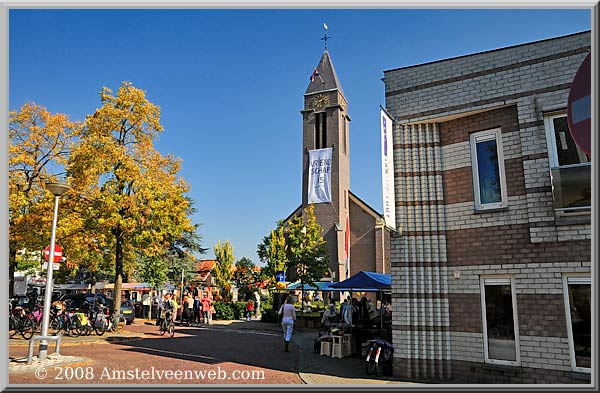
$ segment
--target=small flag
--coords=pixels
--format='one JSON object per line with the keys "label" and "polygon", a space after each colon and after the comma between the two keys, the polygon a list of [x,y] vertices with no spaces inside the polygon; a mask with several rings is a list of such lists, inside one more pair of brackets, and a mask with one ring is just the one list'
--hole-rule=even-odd
{"label": "small flag", "polygon": [[319,76],[320,77],[318,70],[317,71],[316,67],[312,74],[310,79],[312,83],[314,81],[315,77]]}

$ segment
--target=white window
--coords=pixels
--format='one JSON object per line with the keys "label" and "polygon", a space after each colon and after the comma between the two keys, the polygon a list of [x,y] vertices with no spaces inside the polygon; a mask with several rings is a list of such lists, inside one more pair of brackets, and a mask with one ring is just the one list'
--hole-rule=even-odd
{"label": "white window", "polygon": [[569,131],[566,113],[562,112],[547,115],[544,120],[548,145],[548,154],[550,165],[555,210],[568,213],[585,212],[589,211],[591,206],[591,158],[580,149],[574,141]]}
{"label": "white window", "polygon": [[514,279],[510,277],[499,277],[481,277],[481,292],[482,318],[484,344],[485,362],[509,365],[520,365],[519,340],[516,300],[514,289]]}
{"label": "white window", "polygon": [[563,283],[569,345],[572,370],[583,372],[590,372],[591,368],[591,279],[589,275],[567,275],[563,277]]}
{"label": "white window", "polygon": [[470,134],[471,155],[472,161],[475,210],[481,210],[504,208],[508,205],[502,144],[501,130],[499,128]]}

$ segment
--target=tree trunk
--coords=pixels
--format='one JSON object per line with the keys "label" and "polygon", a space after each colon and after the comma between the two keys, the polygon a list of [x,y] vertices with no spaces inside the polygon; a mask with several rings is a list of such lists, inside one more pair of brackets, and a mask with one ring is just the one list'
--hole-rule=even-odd
{"label": "tree trunk", "polygon": [[113,308],[115,315],[120,316],[121,293],[123,278],[123,234],[121,229],[117,228],[114,232],[116,237],[116,243],[115,266],[115,275],[114,290],[113,295],[114,299]]}
{"label": "tree trunk", "polygon": [[11,299],[14,295],[14,278],[16,263],[16,255],[17,251],[16,248],[10,247],[9,248],[9,296]]}

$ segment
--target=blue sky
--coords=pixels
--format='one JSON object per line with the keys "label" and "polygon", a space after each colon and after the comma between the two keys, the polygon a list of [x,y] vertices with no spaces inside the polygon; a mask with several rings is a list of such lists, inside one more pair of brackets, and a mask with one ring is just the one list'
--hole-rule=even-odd
{"label": "blue sky", "polygon": [[379,105],[384,103],[383,71],[391,69],[569,34],[590,29],[590,10],[538,10],[382,9],[260,10],[256,9],[132,10],[44,10],[21,9],[9,11],[9,109],[14,110],[32,100],[54,113],[66,113],[74,120],[82,120],[100,105],[98,93],[104,85],[116,90],[122,81],[128,81],[147,92],[148,99],[161,107],[164,129],[155,147],[163,154],[171,153],[183,159],[181,175],[191,184],[190,196],[196,203],[195,223],[199,223],[204,246],[211,250],[202,258],[213,258],[212,248],[217,241],[229,240],[233,245],[236,258],[246,256],[258,263],[256,246],[281,218],[288,216],[301,202],[302,117],[303,96],[311,74],[323,53],[323,21],[329,26],[329,52],[349,103],[351,167],[351,190],[378,211],[382,212],[379,112]]}

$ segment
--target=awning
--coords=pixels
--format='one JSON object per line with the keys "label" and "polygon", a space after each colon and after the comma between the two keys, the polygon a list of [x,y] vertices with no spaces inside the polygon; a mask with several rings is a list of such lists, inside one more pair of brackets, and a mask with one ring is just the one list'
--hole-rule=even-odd
{"label": "awning", "polygon": [[351,290],[357,292],[367,292],[375,290],[380,290],[391,289],[391,275],[372,272],[366,272],[362,271],[341,282],[331,284],[330,287],[334,289]]}
{"label": "awning", "polygon": [[[333,283],[329,281],[317,281],[319,282],[314,282],[312,285],[307,283],[304,284],[304,290],[309,291],[328,291],[330,290],[329,286]],[[292,284],[288,285],[286,289],[291,290],[301,290],[303,285],[299,282],[297,282]]]}

